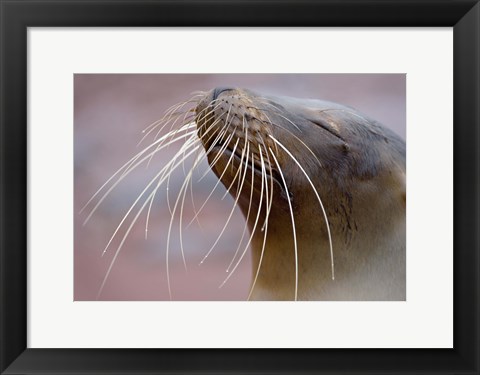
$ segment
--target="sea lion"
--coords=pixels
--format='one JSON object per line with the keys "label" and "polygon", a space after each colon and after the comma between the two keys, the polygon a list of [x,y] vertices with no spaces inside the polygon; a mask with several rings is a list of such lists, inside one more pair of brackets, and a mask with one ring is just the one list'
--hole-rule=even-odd
{"label": "sea lion", "polygon": [[206,152],[211,168],[239,205],[245,217],[251,234],[250,243],[253,254],[253,278],[249,298],[255,300],[406,300],[406,153],[405,142],[390,130],[352,108],[326,101],[261,95],[249,90],[225,87],[214,89],[201,95],[194,112],[198,136]]}
{"label": "sea lion", "polygon": [[[254,300],[406,300],[406,294],[406,184],[405,142],[391,131],[352,108],[325,101],[261,95],[249,90],[221,87],[209,91],[196,93],[192,98],[171,107],[163,118],[146,128],[144,138],[155,134],[154,140],[126,163],[96,192],[83,208],[92,207],[85,223],[114,188],[140,165],[148,165],[154,156],[174,143],[181,144],[176,153],[155,175],[132,204],[113,233],[103,252],[118,244],[98,292],[99,298],[115,262],[129,234],[142,213],[146,213],[145,230],[146,235],[153,202],[160,188],[166,189],[170,217],[165,250],[166,276],[169,294],[173,298],[170,282],[169,261],[173,221],[179,216],[180,251],[186,268],[181,239],[186,191],[193,181],[192,172],[206,156],[210,167],[241,209],[246,220],[241,239],[246,238],[246,246],[238,246],[231,262],[226,269],[228,273],[224,283],[231,277],[250,247],[253,255],[253,275],[248,298]],[[182,167],[185,158],[196,157],[174,201],[169,204],[168,185],[172,172]],[[233,208],[225,223],[219,225],[219,236],[205,256],[204,261],[215,247],[233,213]],[[204,205],[198,208],[194,220]],[[170,132],[163,131],[170,124]]]}

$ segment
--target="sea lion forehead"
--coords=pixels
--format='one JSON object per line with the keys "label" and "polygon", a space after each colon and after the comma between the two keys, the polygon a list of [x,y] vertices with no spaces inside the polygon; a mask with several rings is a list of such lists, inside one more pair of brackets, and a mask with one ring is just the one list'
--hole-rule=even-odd
{"label": "sea lion forehead", "polygon": [[293,108],[297,108],[305,110],[318,111],[329,109],[345,109],[349,107],[336,103],[324,100],[315,99],[307,98],[302,98],[287,96],[264,96],[264,98],[268,99],[273,102],[275,102],[285,107]]}
{"label": "sea lion forehead", "polygon": [[341,109],[352,109],[334,102],[308,98],[300,98],[288,96],[270,95],[266,95],[250,89],[226,86],[219,86],[221,87],[216,87],[207,92],[205,98],[208,98],[208,101],[214,101],[220,98],[229,96],[251,101],[257,101],[274,105],[281,109],[282,107],[290,112],[294,113],[309,112],[313,113],[324,110]]}
{"label": "sea lion forehead", "polygon": [[294,120],[290,117],[298,117],[315,123],[318,121],[323,121],[325,117],[332,117],[326,112],[335,111],[338,118],[344,117],[341,115],[347,113],[357,112],[356,110],[350,107],[330,101],[307,98],[301,98],[288,96],[268,95],[263,95],[248,89],[236,89],[240,92],[243,92],[246,97],[250,97],[252,99],[259,99],[259,107],[263,101],[263,103],[269,105],[266,109],[271,113],[273,106],[277,108],[282,116],[289,118],[289,120]]}

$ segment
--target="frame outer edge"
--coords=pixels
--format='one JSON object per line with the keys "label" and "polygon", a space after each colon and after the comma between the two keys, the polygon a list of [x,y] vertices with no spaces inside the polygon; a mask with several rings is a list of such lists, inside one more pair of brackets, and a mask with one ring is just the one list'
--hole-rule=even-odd
{"label": "frame outer edge", "polygon": [[[33,369],[30,363],[25,363],[27,353],[38,350],[26,349],[26,251],[16,253],[10,249],[26,250],[26,199],[26,159],[26,28],[24,16],[13,2],[0,0],[1,53],[0,60],[1,64],[0,81],[2,85],[0,93],[0,247],[0,373],[27,373],[50,372],[54,369],[46,362],[47,356],[41,356],[38,363],[41,367]],[[455,350],[465,360],[455,373],[479,374],[479,326],[478,322],[479,302],[479,236],[477,232],[479,227],[479,150],[480,146],[479,131],[480,112],[479,107],[480,54],[479,50],[480,8],[478,2],[456,25],[454,34],[455,56],[454,69],[455,73],[454,92],[463,92],[462,101],[454,98],[454,122],[470,125],[458,130],[458,136],[454,137],[455,163],[455,183],[462,188],[455,188],[455,216],[460,219],[455,223],[455,245],[466,249],[459,261],[455,258],[455,295],[463,297],[455,299],[455,307],[461,307],[460,314],[455,313],[455,323],[461,324],[461,329],[454,333]],[[25,10],[25,4],[46,4],[46,1],[25,2],[20,0],[21,9]],[[459,336],[474,330],[470,340],[464,340]],[[61,372],[86,372],[79,369],[62,369]],[[469,56],[470,59],[457,60],[460,55]],[[461,289],[467,285],[468,293]],[[13,361],[8,370],[4,369]],[[101,373],[115,371],[110,369]],[[410,372],[414,371],[414,367],[410,367]]]}
{"label": "frame outer edge", "polygon": [[[26,109],[26,26],[18,21],[20,17],[15,13],[11,3],[1,1],[0,5],[1,19],[1,63],[0,80],[1,84],[0,99],[0,148],[1,152],[0,171],[0,281],[1,304],[0,313],[0,372],[4,371],[7,366],[26,349],[27,323],[26,317],[27,309],[26,299],[27,291],[26,287],[27,271],[26,267],[27,251],[26,191],[27,183],[26,144],[27,140]],[[20,63],[10,57],[18,56]]]}
{"label": "frame outer edge", "polygon": [[479,319],[480,288],[479,284],[480,266],[479,220],[480,210],[480,109],[480,3],[477,3],[454,27],[454,94],[462,93],[461,98],[454,96],[454,244],[454,256],[454,348],[464,361],[468,373],[480,374],[480,348]]}

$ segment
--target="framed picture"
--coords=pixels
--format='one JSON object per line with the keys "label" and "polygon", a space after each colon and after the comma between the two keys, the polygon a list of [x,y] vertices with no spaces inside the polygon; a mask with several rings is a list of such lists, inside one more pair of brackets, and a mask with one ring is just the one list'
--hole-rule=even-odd
{"label": "framed picture", "polygon": [[[206,146],[222,136],[213,129],[201,138],[191,131],[194,125],[188,115],[215,91],[195,94],[192,100],[185,100],[185,95],[202,87],[220,87],[228,83],[237,89],[223,91],[218,101],[232,102],[229,118],[233,129],[238,114],[232,97],[253,98],[270,92],[279,95],[318,97],[345,104],[369,114],[396,133],[387,135],[404,147],[406,116],[406,74],[369,74],[273,73],[201,74],[82,74],[74,77],[74,147],[75,155],[74,188],[75,194],[74,223],[74,301],[130,301],[134,300],[165,301],[218,301],[273,300],[364,300],[404,301],[406,297],[405,253],[401,249],[393,256],[384,256],[396,266],[398,282],[376,289],[381,272],[367,273],[377,275],[370,288],[355,281],[355,287],[345,285],[334,293],[333,286],[345,279],[338,264],[336,281],[331,279],[335,272],[335,258],[343,258],[340,237],[352,248],[355,241],[364,242],[368,231],[359,227],[361,219],[349,213],[338,231],[333,227],[334,213],[329,214],[332,243],[330,250],[327,234],[313,236],[311,247],[300,233],[301,224],[296,214],[293,229],[290,216],[284,217],[289,211],[288,203],[301,207],[309,206],[299,202],[302,198],[318,201],[311,216],[323,219],[322,204],[328,212],[327,192],[317,190],[320,203],[315,195],[302,194],[293,184],[288,187],[292,200],[272,201],[268,217],[257,216],[252,204],[262,197],[263,205],[282,194],[281,170],[286,180],[293,181],[286,167],[276,168],[275,159],[263,149],[265,171],[278,168],[278,178],[271,187],[274,193],[270,196],[258,176],[248,174],[245,164],[251,166],[252,155],[260,147],[252,137],[243,147],[237,143],[238,158],[211,158],[211,164],[222,178],[233,180],[224,184],[209,168],[206,153],[198,153],[198,139],[204,139]],[[334,149],[338,141],[331,128],[320,128],[326,135],[317,134],[317,145],[303,139],[308,129],[299,130],[284,118],[284,112],[275,121],[278,134],[272,128],[268,138],[287,148],[296,161],[305,166],[315,148]],[[95,197],[90,198],[112,172],[99,167],[104,163],[122,165],[126,162],[126,148],[141,155],[131,167],[113,177]],[[270,268],[280,271],[282,262],[286,264],[283,287],[262,288]],[[310,248],[315,255],[322,249],[318,264],[304,265],[304,256],[299,256],[295,265],[295,243],[299,254]],[[328,119],[356,113],[346,107],[318,111],[320,121],[327,113]],[[269,235],[281,222],[286,248],[283,252]],[[178,115],[168,114],[160,124],[153,123],[171,106],[178,107]],[[331,285],[321,293],[305,286],[319,277],[316,284]],[[233,168],[236,160],[242,163],[232,176],[220,163],[229,161]],[[253,252],[263,253],[263,258],[252,276]],[[115,233],[101,257],[97,249],[104,248],[109,225]],[[136,124],[141,124],[150,112],[147,122],[155,124],[142,134]],[[250,235],[244,217],[248,217],[252,228],[256,226],[258,237]],[[274,122],[275,110],[264,108],[265,116]],[[326,225],[311,219],[313,233]],[[399,216],[404,218],[403,193],[398,195],[400,201]],[[393,231],[399,231],[405,220],[397,218]],[[307,173],[312,183],[317,177],[315,168]],[[405,174],[403,170],[397,177],[403,188]],[[352,206],[352,210],[365,215],[366,209]],[[105,137],[91,136],[104,128]],[[395,279],[390,269],[385,276],[389,281]],[[157,144],[153,158],[145,157]],[[262,232],[260,219],[268,223]],[[390,210],[384,210],[389,218],[395,217]],[[377,210],[382,210],[376,192]],[[298,178],[300,186],[310,182]],[[139,134],[145,137],[138,148]],[[367,115],[354,116],[359,122]],[[254,191],[247,188],[253,179]],[[139,196],[129,198],[136,189]],[[278,96],[270,102],[285,100]],[[332,106],[330,101],[317,105]],[[307,111],[298,107],[290,111]],[[339,176],[341,171],[337,168],[334,175]],[[304,269],[296,275],[295,268]],[[145,268],[145,263],[157,265]],[[127,279],[123,275],[136,273]],[[335,186],[332,181],[323,185]],[[232,31],[227,38],[235,38]],[[232,151],[236,143],[232,137]],[[153,203],[146,197],[151,194]],[[255,191],[264,193],[256,196]]]}
{"label": "framed picture", "polygon": [[273,2],[58,1],[2,1],[1,142],[1,279],[1,373],[317,373],[478,373],[478,366],[478,203],[479,55],[480,5],[476,2]]}

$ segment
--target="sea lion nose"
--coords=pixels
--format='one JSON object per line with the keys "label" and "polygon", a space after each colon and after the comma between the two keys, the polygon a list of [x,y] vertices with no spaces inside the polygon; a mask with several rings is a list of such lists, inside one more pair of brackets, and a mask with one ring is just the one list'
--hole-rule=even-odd
{"label": "sea lion nose", "polygon": [[216,87],[213,92],[213,96],[212,100],[213,100],[217,99],[219,95],[223,92],[227,91],[234,90],[234,88],[228,87]]}

